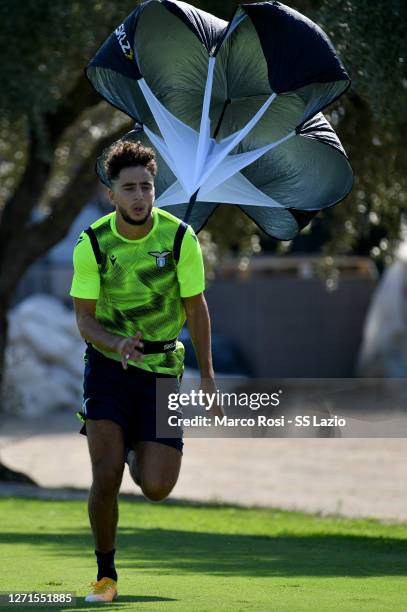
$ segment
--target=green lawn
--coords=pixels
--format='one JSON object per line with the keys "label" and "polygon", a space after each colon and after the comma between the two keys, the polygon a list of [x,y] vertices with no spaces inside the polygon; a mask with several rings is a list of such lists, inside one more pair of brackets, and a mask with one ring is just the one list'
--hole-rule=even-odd
{"label": "green lawn", "polygon": [[[141,501],[122,500],[118,543],[117,566],[119,573],[119,601],[113,605],[101,604],[104,610],[130,610],[208,612],[249,610],[258,611],[346,611],[360,610],[397,612],[407,609],[407,525],[386,525],[375,521],[328,518],[274,510],[246,509],[223,506],[198,506],[171,504],[156,505]],[[0,500],[0,542],[1,558],[0,591],[75,591],[78,596],[78,605],[63,610],[101,607],[84,603],[83,598],[95,573],[93,545],[89,529],[85,502],[42,501],[9,498]]]}

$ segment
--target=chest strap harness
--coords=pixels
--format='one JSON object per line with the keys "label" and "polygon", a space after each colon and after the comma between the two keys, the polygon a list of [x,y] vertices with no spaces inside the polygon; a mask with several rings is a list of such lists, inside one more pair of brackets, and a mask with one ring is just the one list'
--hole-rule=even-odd
{"label": "chest strap harness", "polygon": [[[153,341],[142,339],[143,344],[144,346],[142,351],[144,355],[171,352],[176,349],[177,337],[176,339],[161,341]],[[173,259],[177,265],[179,261],[182,241],[188,226],[185,222],[181,222],[178,227],[177,231],[174,238],[173,249]],[[94,230],[90,227],[83,231],[88,235],[90,240],[97,264],[100,265],[102,262],[102,255],[98,241]]]}

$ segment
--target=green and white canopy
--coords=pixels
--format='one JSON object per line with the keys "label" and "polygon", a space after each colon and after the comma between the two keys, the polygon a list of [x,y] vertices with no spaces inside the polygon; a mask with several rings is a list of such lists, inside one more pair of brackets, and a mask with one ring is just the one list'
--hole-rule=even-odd
{"label": "green and white canopy", "polygon": [[[319,27],[301,14],[277,1],[240,5],[230,24],[178,0],[148,0],[135,9],[105,42],[87,67],[87,75],[94,87],[106,100],[132,117],[140,127],[136,138],[155,147],[159,154],[159,172],[156,185],[157,205],[188,221],[198,232],[219,203],[237,205],[269,235],[285,240],[291,239],[320,210],[338,203],[350,192],[353,180],[352,171],[337,135],[320,111],[340,96],[349,87],[349,79],[329,40]],[[105,183],[103,165],[98,163],[98,172]]]}

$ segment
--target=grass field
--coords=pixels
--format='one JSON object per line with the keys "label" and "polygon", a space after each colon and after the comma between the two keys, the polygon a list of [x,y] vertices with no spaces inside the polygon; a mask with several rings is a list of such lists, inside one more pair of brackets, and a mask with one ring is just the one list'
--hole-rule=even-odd
{"label": "grass field", "polygon": [[[360,610],[397,612],[407,609],[407,525],[386,525],[373,521],[329,518],[272,510],[170,504],[156,505],[141,501],[122,500],[116,560],[119,573],[119,601],[114,604],[101,604],[104,610],[130,610],[208,612],[249,610],[258,611],[347,611]],[[62,608],[68,610],[101,607],[83,602],[90,581],[95,579],[95,564],[85,502],[27,500],[11,498],[0,500],[0,524],[1,558],[0,591],[75,591],[78,597],[77,606]]]}

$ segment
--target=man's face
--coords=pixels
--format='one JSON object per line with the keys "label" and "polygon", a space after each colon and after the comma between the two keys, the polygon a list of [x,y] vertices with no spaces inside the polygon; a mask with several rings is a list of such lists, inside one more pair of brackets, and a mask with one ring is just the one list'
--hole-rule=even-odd
{"label": "man's face", "polygon": [[138,166],[123,168],[120,172],[118,178],[112,181],[112,188],[109,192],[110,197],[117,210],[125,221],[132,225],[143,225],[150,217],[155,197],[154,178],[150,171],[145,166]]}

